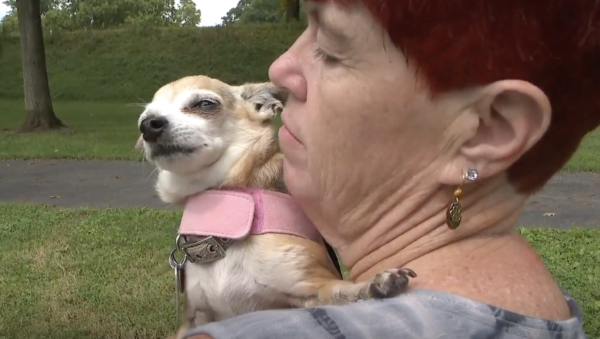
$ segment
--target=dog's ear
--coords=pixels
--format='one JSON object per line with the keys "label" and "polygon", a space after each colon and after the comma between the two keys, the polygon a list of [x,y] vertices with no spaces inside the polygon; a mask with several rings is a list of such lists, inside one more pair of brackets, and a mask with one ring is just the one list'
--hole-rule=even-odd
{"label": "dog's ear", "polygon": [[136,143],[134,147],[135,150],[140,151],[143,149],[143,138],[141,134],[140,134],[139,138],[138,138]]}

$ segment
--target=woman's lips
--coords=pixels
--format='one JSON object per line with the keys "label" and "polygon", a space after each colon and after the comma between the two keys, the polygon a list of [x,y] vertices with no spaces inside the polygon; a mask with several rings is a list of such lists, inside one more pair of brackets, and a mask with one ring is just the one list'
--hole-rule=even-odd
{"label": "woman's lips", "polygon": [[280,127],[279,132],[279,139],[284,142],[290,143],[298,145],[302,145],[302,144],[286,126],[285,124]]}

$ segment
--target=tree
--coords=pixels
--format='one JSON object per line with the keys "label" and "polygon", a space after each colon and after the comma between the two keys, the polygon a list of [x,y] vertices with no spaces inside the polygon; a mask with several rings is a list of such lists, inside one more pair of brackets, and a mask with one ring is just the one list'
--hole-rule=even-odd
{"label": "tree", "polygon": [[[66,0],[41,0],[42,25],[45,29],[52,30],[104,29],[126,26],[152,26],[156,27],[177,26],[197,26],[201,20],[201,13],[192,0]],[[4,0],[5,4],[14,10],[16,5],[16,0]],[[6,33],[10,26],[7,25]]]}
{"label": "tree", "polygon": [[300,20],[300,0],[285,0],[286,2],[286,20],[287,22],[298,21]]}
{"label": "tree", "polygon": [[[56,0],[40,0],[40,12],[42,15],[55,6],[56,2]],[[11,12],[16,12],[17,4],[17,0],[4,0],[2,3],[11,9]]]}
{"label": "tree", "polygon": [[237,6],[229,10],[225,16],[221,18],[223,26],[235,23],[247,24],[248,23],[274,23],[283,21],[283,14],[279,1],[281,0],[240,0],[237,5]]}
{"label": "tree", "polygon": [[179,25],[184,26],[196,26],[200,24],[201,20],[201,10],[197,9],[194,1],[190,0],[180,0],[179,9],[178,7],[176,21]]}
{"label": "tree", "polygon": [[56,117],[51,100],[47,71],[41,16],[40,0],[18,0],[16,4],[17,8],[18,24],[21,43],[22,67],[24,91],[24,99],[26,119],[21,126],[21,132],[27,132],[39,130],[54,129],[64,127],[62,121]]}
{"label": "tree", "polygon": [[18,25],[17,14],[15,10],[14,12],[10,12],[3,17],[1,23],[1,32],[5,34],[15,33],[18,32]]}

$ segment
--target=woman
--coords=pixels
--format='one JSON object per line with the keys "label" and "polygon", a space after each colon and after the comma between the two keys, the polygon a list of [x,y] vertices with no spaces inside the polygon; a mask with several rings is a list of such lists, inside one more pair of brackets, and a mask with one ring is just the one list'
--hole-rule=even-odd
{"label": "woman", "polygon": [[270,66],[270,79],[292,93],[283,113],[280,143],[285,156],[285,179],[290,191],[350,271],[350,279],[363,280],[388,267],[408,267],[418,272],[407,293],[392,299],[309,309],[257,312],[191,330],[188,339],[278,338],[585,338],[579,308],[559,287],[532,248],[523,240],[515,229],[521,211],[529,195],[543,186],[570,158],[585,134],[599,126],[600,56],[600,1],[518,0],[342,0],[305,2],[310,24],[292,47]]}

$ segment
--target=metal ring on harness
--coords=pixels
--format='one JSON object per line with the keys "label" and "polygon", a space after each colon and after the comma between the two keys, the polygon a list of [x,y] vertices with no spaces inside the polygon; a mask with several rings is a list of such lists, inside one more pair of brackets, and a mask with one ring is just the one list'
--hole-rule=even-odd
{"label": "metal ring on harness", "polygon": [[[185,264],[188,261],[187,256],[184,251],[178,248],[174,248],[171,252],[169,256],[169,264],[173,269],[178,268],[182,268]],[[184,254],[184,255],[183,259],[179,262],[175,257],[176,252],[180,252]]]}

